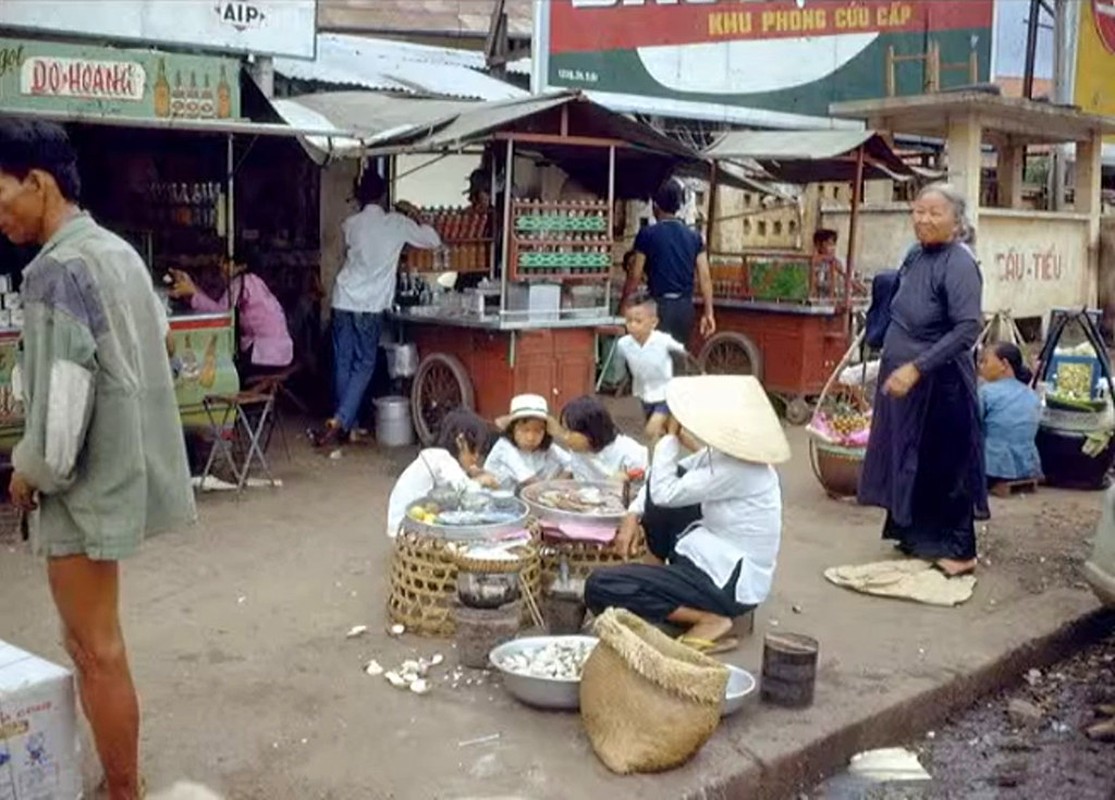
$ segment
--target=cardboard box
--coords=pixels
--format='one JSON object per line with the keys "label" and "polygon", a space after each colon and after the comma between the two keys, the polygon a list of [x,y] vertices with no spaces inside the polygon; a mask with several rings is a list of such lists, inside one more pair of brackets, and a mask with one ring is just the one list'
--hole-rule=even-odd
{"label": "cardboard box", "polygon": [[82,795],[79,746],[77,731],[74,681],[71,672],[0,640],[0,800],[78,800]]}

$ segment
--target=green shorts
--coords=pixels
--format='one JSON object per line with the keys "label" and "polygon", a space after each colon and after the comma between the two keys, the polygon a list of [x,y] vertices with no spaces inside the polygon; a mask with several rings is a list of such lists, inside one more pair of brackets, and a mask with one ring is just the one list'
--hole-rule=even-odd
{"label": "green shorts", "polygon": [[[75,515],[60,498],[40,497],[40,509],[29,515],[28,522],[33,552],[39,556],[49,558],[60,558],[83,555],[94,561],[120,561],[135,554],[144,538],[142,529],[137,525],[124,523],[123,519],[116,519],[119,524],[109,525],[91,515]],[[128,511],[120,517],[132,515]]]}

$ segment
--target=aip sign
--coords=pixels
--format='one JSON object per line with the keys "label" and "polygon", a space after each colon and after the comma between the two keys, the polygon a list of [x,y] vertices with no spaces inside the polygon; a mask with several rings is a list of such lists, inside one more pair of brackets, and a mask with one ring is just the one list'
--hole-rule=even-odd
{"label": "aip sign", "polygon": [[221,21],[234,27],[238,30],[259,27],[263,22],[266,16],[260,7],[254,3],[248,2],[237,2],[232,1],[218,3],[214,9]]}

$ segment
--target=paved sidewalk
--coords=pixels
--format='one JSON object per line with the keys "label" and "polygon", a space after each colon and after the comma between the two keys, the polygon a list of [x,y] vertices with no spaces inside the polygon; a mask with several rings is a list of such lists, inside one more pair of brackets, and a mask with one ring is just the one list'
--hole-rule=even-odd
{"label": "paved sidewalk", "polygon": [[[520,706],[489,683],[452,689],[441,683],[426,697],[398,691],[361,671],[369,657],[391,665],[414,653],[454,655],[450,642],[386,637],[384,607],[390,548],[382,529],[387,492],[408,455],[355,449],[334,462],[299,450],[290,464],[278,453],[274,462],[285,488],[252,490],[243,500],[206,496],[198,529],[153,540],[125,571],[126,630],[144,706],[144,765],[155,787],[183,778],[202,781],[236,799],[513,798],[736,798],[789,795],[864,748],[892,743],[936,724],[947,713],[1011,674],[1056,656],[1059,635],[1098,607],[1075,573],[1098,514],[1100,495],[1053,492],[996,502],[984,549],[990,558],[971,602],[959,609],[940,609],[858,595],[827,584],[820,573],[828,566],[887,558],[892,552],[879,538],[879,513],[825,499],[810,470],[804,433],[791,431],[796,457],[783,471],[786,518],[785,539],[773,597],[757,613],[756,635],[728,659],[758,672],[763,632],[793,630],[819,637],[821,652],[816,704],[797,712],[762,707],[727,721],[691,765],[665,775],[617,778],[596,760],[574,714],[542,713]],[[64,662],[41,566],[20,548],[0,550],[0,637]],[[344,633],[355,624],[370,625],[370,635],[347,641]],[[90,785],[98,776],[86,744],[86,773]],[[494,734],[497,741],[466,746],[458,743]]]}

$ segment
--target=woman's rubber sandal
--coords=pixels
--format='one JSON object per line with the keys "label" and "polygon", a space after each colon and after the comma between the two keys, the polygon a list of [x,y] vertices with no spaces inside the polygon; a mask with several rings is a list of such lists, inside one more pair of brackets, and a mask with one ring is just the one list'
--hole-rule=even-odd
{"label": "woman's rubber sandal", "polygon": [[715,655],[729,652],[739,648],[739,641],[737,637],[727,636],[717,640],[710,640],[682,634],[676,641],[693,649],[705,655]]}

